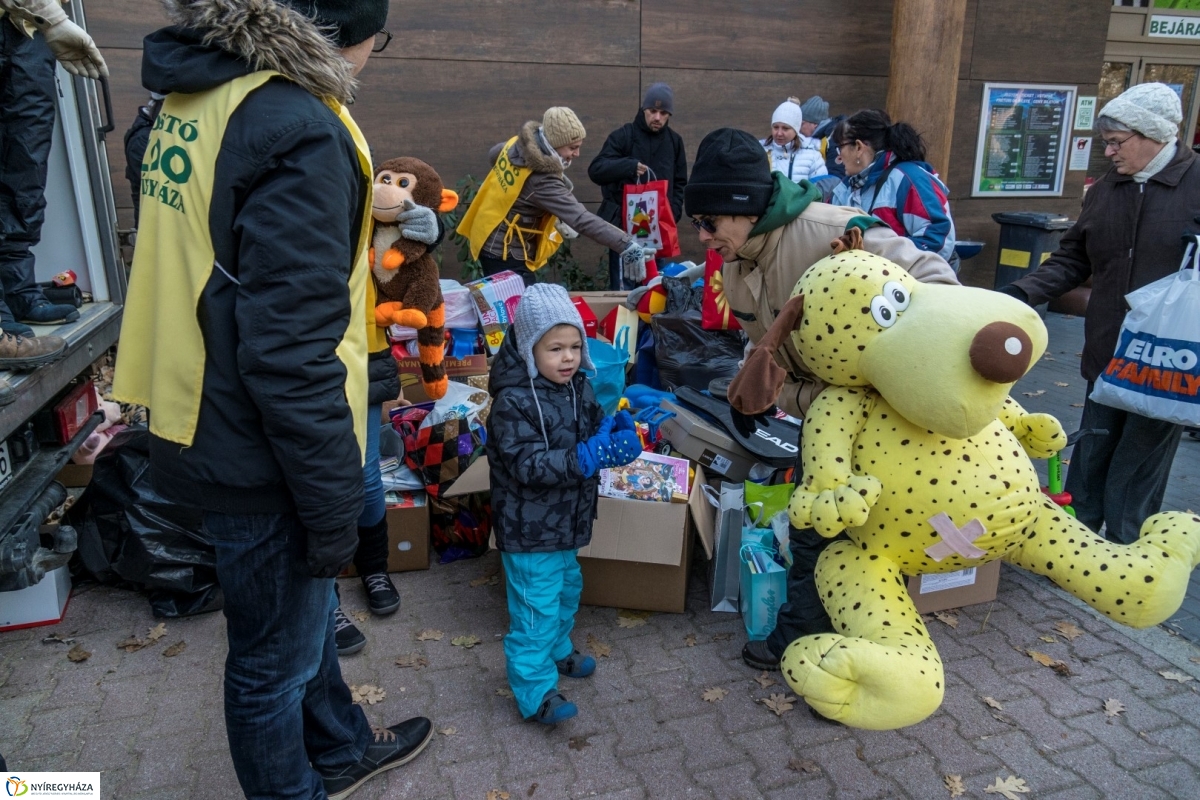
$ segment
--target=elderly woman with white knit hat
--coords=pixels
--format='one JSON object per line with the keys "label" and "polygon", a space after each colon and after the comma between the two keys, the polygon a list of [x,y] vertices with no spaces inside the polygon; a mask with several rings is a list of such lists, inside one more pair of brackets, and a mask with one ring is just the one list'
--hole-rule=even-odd
{"label": "elderly woman with white knit hat", "polygon": [[1091,279],[1092,289],[1087,307],[1081,373],[1088,386],[1080,428],[1103,431],[1081,439],[1075,447],[1065,486],[1078,519],[1115,542],[1129,543],[1137,540],[1142,522],[1160,510],[1171,466],[1183,427],[1093,402],[1090,396],[1094,381],[1104,372],[1114,354],[1127,308],[1125,295],[1178,270],[1183,254],[1182,235],[1200,231],[1200,157],[1177,139],[1183,116],[1178,94],[1164,83],[1146,83],[1131,88],[1101,108],[1096,127],[1113,168],[1087,191],[1077,223],[1063,235],[1059,248],[1041,267],[1001,290],[1035,306],[1056,298]]}
{"label": "elderly woman with white knit hat", "polygon": [[527,286],[535,282],[534,272],[544,265],[565,237],[586,236],[606,248],[620,253],[624,275],[633,282],[644,280],[647,255],[635,238],[587,210],[573,195],[573,184],[563,173],[579,155],[586,131],[577,115],[568,107],[549,107],[541,121],[527,121],[516,136],[494,146],[489,153],[490,170],[456,231],[469,240],[472,258],[479,258],[486,276],[509,270],[521,275]]}
{"label": "elderly woman with white knit hat", "polygon": [[824,159],[817,150],[806,147],[800,132],[804,118],[798,98],[790,97],[775,109],[772,115],[772,135],[760,141],[770,158],[772,171],[779,172],[795,183],[828,174]]}

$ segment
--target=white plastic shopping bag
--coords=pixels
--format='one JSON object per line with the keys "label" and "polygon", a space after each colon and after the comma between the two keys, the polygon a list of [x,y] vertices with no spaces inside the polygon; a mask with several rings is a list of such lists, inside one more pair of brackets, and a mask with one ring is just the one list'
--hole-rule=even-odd
{"label": "white plastic shopping bag", "polygon": [[1180,270],[1125,296],[1131,310],[1126,314],[1113,358],[1095,384],[1091,397],[1093,401],[1155,419],[1191,426],[1200,425],[1200,235],[1189,242]]}

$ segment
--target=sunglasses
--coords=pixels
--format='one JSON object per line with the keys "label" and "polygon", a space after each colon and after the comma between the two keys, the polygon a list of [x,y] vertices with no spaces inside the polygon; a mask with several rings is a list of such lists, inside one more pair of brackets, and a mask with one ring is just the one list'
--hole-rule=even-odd
{"label": "sunglasses", "polygon": [[715,224],[711,218],[703,217],[697,217],[693,216],[689,218],[692,225],[697,231],[705,231],[711,235],[715,235],[717,231]]}

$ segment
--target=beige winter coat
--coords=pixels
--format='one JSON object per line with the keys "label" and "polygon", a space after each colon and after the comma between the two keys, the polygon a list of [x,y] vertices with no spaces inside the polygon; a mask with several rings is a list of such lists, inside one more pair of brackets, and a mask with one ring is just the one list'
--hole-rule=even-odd
{"label": "beige winter coat", "polygon": [[[797,281],[810,266],[832,253],[831,242],[843,234],[850,218],[866,213],[858,209],[813,202],[790,223],[750,239],[737,253],[739,260],[725,263],[722,274],[725,292],[734,314],[753,343],[763,338],[779,311],[789,299]],[[895,262],[924,283],[958,284],[957,278],[948,264],[935,254],[919,250],[911,241],[882,226],[874,226],[864,234],[864,249]],[[777,401],[778,406],[793,416],[804,417],[812,400],[825,385],[812,375],[788,336],[782,348],[775,353],[776,362],[789,372],[789,377]]]}

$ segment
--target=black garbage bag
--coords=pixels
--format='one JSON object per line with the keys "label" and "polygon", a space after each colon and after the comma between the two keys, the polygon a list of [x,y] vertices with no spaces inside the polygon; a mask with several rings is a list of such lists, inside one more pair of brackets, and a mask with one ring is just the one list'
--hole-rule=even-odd
{"label": "black garbage bag", "polygon": [[746,339],[743,331],[706,330],[702,327],[700,312],[692,310],[679,314],[657,314],[650,319],[655,341],[655,352],[662,388],[671,391],[680,386],[689,386],[700,391],[706,391],[711,381],[717,378],[732,378],[737,372],[743,357]]}
{"label": "black garbage bag", "polygon": [[102,583],[124,585],[147,592],[155,617],[180,617],[219,609],[223,603],[215,571],[215,551],[202,526],[202,512],[167,501],[153,492],[148,451],[149,431],[137,425],[118,434],[96,460],[90,484],[67,516],[80,535],[75,567]]}

